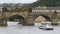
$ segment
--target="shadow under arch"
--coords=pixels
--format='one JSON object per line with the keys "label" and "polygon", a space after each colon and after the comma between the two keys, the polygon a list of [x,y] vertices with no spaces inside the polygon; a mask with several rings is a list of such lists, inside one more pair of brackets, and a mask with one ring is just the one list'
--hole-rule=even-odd
{"label": "shadow under arch", "polygon": [[17,24],[23,24],[24,22],[24,17],[16,14],[17,15],[10,16],[8,20],[11,21],[18,21],[19,23]]}
{"label": "shadow under arch", "polygon": [[50,17],[45,15],[40,15],[47,19],[47,21],[51,21]]}
{"label": "shadow under arch", "polygon": [[45,15],[37,15],[34,19],[34,20],[40,16],[41,16],[47,20],[45,21],[51,21],[50,17]]}

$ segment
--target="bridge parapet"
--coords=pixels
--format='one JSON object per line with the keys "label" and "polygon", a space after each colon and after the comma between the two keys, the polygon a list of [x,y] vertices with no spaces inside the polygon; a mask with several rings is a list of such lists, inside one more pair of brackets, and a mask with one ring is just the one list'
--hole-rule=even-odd
{"label": "bridge parapet", "polygon": [[27,12],[7,12],[6,11],[5,16],[8,18],[14,15],[19,15],[25,17],[27,17],[28,13],[27,15]]}

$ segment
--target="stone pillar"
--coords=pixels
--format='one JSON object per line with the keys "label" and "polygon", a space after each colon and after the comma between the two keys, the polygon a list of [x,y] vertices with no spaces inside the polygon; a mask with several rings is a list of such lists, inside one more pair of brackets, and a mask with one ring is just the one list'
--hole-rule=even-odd
{"label": "stone pillar", "polygon": [[28,25],[34,25],[34,23],[33,19],[28,19],[27,24]]}
{"label": "stone pillar", "polygon": [[5,20],[0,20],[0,26],[7,26],[7,21]]}
{"label": "stone pillar", "polygon": [[3,22],[4,21],[0,20],[0,26],[3,26]]}
{"label": "stone pillar", "polygon": [[3,26],[7,26],[7,21],[5,19],[3,22]]}
{"label": "stone pillar", "polygon": [[26,25],[27,21],[27,19],[24,19],[22,25]]}
{"label": "stone pillar", "polygon": [[59,23],[58,24],[58,19],[52,19],[51,24],[54,25],[58,25]]}
{"label": "stone pillar", "polygon": [[24,24],[23,22],[23,25],[30,26],[34,25],[34,23],[32,19],[26,19]]}

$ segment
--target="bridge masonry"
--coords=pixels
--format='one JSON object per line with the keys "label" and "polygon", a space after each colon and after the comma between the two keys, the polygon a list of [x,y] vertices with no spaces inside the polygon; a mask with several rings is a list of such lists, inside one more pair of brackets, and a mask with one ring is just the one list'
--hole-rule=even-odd
{"label": "bridge masonry", "polygon": [[[37,12],[35,12],[35,9],[32,9],[32,12],[26,11],[26,12],[5,12],[3,13],[3,12],[0,12],[0,26],[7,26],[8,25],[7,22],[11,16],[14,16],[14,15],[19,15],[19,16],[22,16],[24,19],[22,25],[34,25],[35,19],[36,19],[36,17],[38,17],[38,16],[48,17],[48,19],[50,19],[52,25],[58,25],[59,24],[58,22],[59,22],[60,19],[60,12],[56,10],[56,12],[55,12],[55,9],[54,12],[51,12],[51,10],[42,10],[42,11],[40,10],[41,12],[39,12],[37,11]],[[47,12],[44,12],[44,11],[47,11]],[[47,19],[47,18],[46,19]]]}
{"label": "bridge masonry", "polygon": [[[5,14],[3,14],[4,16],[1,16],[1,18],[0,18],[0,24],[1,26],[7,26],[7,21],[8,21],[9,17],[13,16],[13,15],[16,15],[16,14],[24,17],[24,21],[25,23],[23,23],[23,25],[34,25],[34,21],[36,19],[36,17],[38,17],[38,16],[46,16],[49,17],[50,20],[51,20],[52,24],[58,24],[58,21],[59,21],[58,18],[55,17],[56,15],[55,16],[48,13],[26,13],[24,14],[24,13],[11,13],[9,12],[9,13],[5,13]],[[55,17],[55,18],[54,17]]]}

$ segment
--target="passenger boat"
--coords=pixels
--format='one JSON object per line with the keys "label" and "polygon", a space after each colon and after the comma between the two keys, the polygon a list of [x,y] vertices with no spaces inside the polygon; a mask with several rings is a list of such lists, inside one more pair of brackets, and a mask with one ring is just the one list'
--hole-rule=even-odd
{"label": "passenger boat", "polygon": [[50,24],[46,23],[40,23],[42,24],[38,26],[40,30],[41,29],[48,30],[53,30],[53,28]]}

